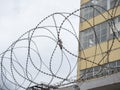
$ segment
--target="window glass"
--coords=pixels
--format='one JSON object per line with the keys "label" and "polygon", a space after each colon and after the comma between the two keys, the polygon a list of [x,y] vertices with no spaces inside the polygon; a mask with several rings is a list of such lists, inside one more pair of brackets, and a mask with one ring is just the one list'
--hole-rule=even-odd
{"label": "window glass", "polygon": [[101,68],[100,66],[96,66],[95,68],[94,66],[94,76],[100,76]]}
{"label": "window glass", "polygon": [[89,35],[88,36],[88,43],[89,47],[90,47],[94,45],[94,34],[93,33]]}
{"label": "window glass", "polygon": [[120,38],[120,32],[119,30],[118,35]]}
{"label": "window glass", "polygon": [[117,62],[117,66],[119,66],[120,68],[120,60],[118,61]]}
{"label": "window glass", "polygon": [[87,70],[86,74],[87,72],[87,77],[88,79],[93,77],[93,68],[91,68],[87,69]]}
{"label": "window glass", "polygon": [[110,8],[112,8],[117,5],[117,4],[116,0],[110,0]]}
{"label": "window glass", "polygon": [[120,72],[120,60],[118,61],[117,62],[117,71]]}
{"label": "window glass", "polygon": [[88,30],[85,30],[81,32],[80,31],[80,36],[81,48],[83,49],[93,46],[95,43],[94,39],[95,40],[94,36],[94,32],[90,29],[86,29]]}
{"label": "window glass", "polygon": [[80,76],[82,79],[86,79],[86,70],[80,70]]}
{"label": "window glass", "polygon": [[120,22],[120,15],[118,18],[118,22]]}
{"label": "window glass", "polygon": [[104,64],[102,67],[102,71],[101,76],[103,76],[107,75],[109,71],[108,68],[108,64]]}
{"label": "window glass", "polygon": [[117,63],[116,61],[114,62],[109,63],[109,74],[111,74],[117,72],[117,67],[116,69]]}
{"label": "window glass", "polygon": [[[93,27],[90,28],[81,32],[80,33],[81,48],[86,49],[86,48],[94,46],[96,44],[106,41],[110,39],[116,38],[116,37],[120,36],[120,31],[119,26],[120,28],[120,23],[117,22],[120,22],[120,16],[114,19],[115,23],[115,27],[113,24],[111,25],[108,24],[108,21],[95,26],[94,30]],[[114,30],[114,34],[113,32]]]}
{"label": "window glass", "polygon": [[96,66],[95,68],[94,66],[94,71],[100,71],[101,67],[100,66]]}
{"label": "window glass", "polygon": [[120,0],[110,0],[110,8],[114,8],[112,7],[116,6],[120,5]]}
{"label": "window glass", "polygon": [[85,70],[81,70],[80,72],[81,76],[86,74]]}
{"label": "window glass", "polygon": [[[92,0],[90,1],[84,5],[81,6],[83,8],[83,7],[86,7],[84,9],[81,10],[81,14],[83,18],[87,19],[87,20],[101,13],[106,11],[105,10],[107,9],[107,0],[97,0],[94,4]],[[95,5],[94,7],[88,7],[92,5],[92,6]],[[84,21],[82,18],[81,22]],[[97,6],[97,5],[99,5]],[[105,8],[103,9],[103,8]],[[105,9],[105,10],[104,9]],[[94,11],[94,12],[93,11]]]}
{"label": "window glass", "polygon": [[117,73],[115,72],[120,72],[120,59],[119,61],[115,61],[113,62],[107,63],[101,66],[96,66],[91,68],[85,69],[80,71],[80,73],[83,77],[84,79],[88,79],[96,77],[100,77],[110,74]]}
{"label": "window glass", "polygon": [[[116,6],[120,5],[120,0],[97,0],[94,4],[92,0],[87,3],[81,6],[82,7],[87,7],[83,9],[82,8],[81,13],[82,17],[88,20],[89,19],[100,14],[101,13],[105,12],[105,11],[114,7],[115,6]],[[94,5],[94,9],[93,7],[88,7],[92,5],[93,5]],[[81,23],[82,22],[85,20],[81,19]],[[93,13],[94,10],[94,15]]]}
{"label": "window glass", "polygon": [[103,11],[107,10],[107,0],[100,0],[98,1],[98,5],[99,5],[103,8],[100,8],[101,12],[105,12]]}
{"label": "window glass", "polygon": [[110,26],[110,28],[109,26],[110,32],[109,39],[112,39],[120,36],[120,16],[119,16],[115,18],[114,19],[115,24]]}
{"label": "window glass", "polygon": [[107,30],[101,30],[101,42],[103,42],[107,40]]}
{"label": "window glass", "polygon": [[98,43],[100,42],[100,25],[96,25],[98,26],[95,26],[95,31],[96,37],[95,38],[95,42]]}
{"label": "window glass", "polygon": [[116,62],[111,62],[110,64],[109,62],[109,67],[112,68],[116,67]]}

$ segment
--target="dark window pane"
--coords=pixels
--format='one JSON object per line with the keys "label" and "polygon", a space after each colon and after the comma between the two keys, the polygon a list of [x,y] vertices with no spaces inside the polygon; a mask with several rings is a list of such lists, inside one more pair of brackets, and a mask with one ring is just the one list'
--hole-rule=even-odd
{"label": "dark window pane", "polygon": [[117,71],[120,72],[120,60],[118,61],[117,62]]}
{"label": "dark window pane", "polygon": [[117,62],[117,66],[120,66],[120,60],[118,61]]}
{"label": "dark window pane", "polygon": [[93,68],[89,68],[88,70],[87,68],[87,78],[89,79],[93,77]]}

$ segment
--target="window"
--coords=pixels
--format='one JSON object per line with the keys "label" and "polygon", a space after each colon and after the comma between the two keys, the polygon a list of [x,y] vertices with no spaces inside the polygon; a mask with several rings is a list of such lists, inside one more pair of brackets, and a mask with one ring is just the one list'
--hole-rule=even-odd
{"label": "window", "polygon": [[[92,5],[92,3],[90,2],[86,4],[81,6],[83,9],[81,10],[81,14],[83,18],[87,19],[87,20],[93,17],[93,8],[92,7],[88,7]],[[81,22],[84,21],[83,19]]]}
{"label": "window", "polygon": [[116,4],[116,0],[110,0],[110,8],[113,8]]}
{"label": "window", "polygon": [[100,77],[101,67],[100,66],[96,66],[95,68],[94,66],[94,76],[98,77],[99,75]]}
{"label": "window", "polygon": [[107,23],[106,22],[99,25],[101,26],[100,30],[100,33],[101,37],[100,38],[100,42],[103,42],[107,40]]}
{"label": "window", "polygon": [[[93,0],[89,1],[88,3],[81,6],[83,9],[81,10],[81,14],[83,18],[87,19],[87,20],[95,16],[96,16],[101,13],[105,12],[106,9],[107,11],[107,0],[95,0],[93,3]],[[81,19],[81,23],[82,22],[85,20]],[[93,7],[89,7],[89,6],[93,6],[94,5],[94,9]],[[96,3],[94,3],[94,2],[95,2]],[[96,6],[97,5],[99,6]],[[103,8],[104,8],[104,9],[103,10]]]}
{"label": "window", "polygon": [[104,64],[103,66],[102,64],[102,68],[101,73],[102,71],[101,76],[105,76],[108,75],[108,69],[109,71],[108,67],[109,68],[108,64]]}
{"label": "window", "polygon": [[84,49],[92,46],[95,45],[95,35],[93,30],[91,29],[86,29],[88,30],[84,30],[83,32],[80,32],[80,39],[81,45],[81,49]]}
{"label": "window", "polygon": [[120,22],[120,16],[118,16],[118,22]]}
{"label": "window", "polygon": [[117,61],[116,61],[104,64],[100,66],[97,66],[90,68],[85,69],[80,71],[80,76],[81,74],[82,79],[89,79],[97,77],[100,77],[115,73],[120,72],[120,60],[119,60]]}
{"label": "window", "polygon": [[115,38],[120,36],[120,16],[119,16],[115,18],[114,17],[114,22],[116,23],[111,23],[113,24],[109,25],[109,21],[107,21],[95,26],[80,32],[80,39],[81,45],[80,49],[84,50],[85,49],[93,46],[99,43],[101,43],[107,41],[107,40]]}
{"label": "window", "polygon": [[109,63],[109,74],[113,74],[113,73],[117,72],[117,67],[116,69],[117,63],[118,62],[113,62]]}
{"label": "window", "polygon": [[112,39],[120,36],[120,16],[116,17],[114,20],[114,24],[110,26],[112,27],[108,27],[110,28],[110,34],[109,38]]}
{"label": "window", "polygon": [[117,62],[117,66],[120,67],[120,60],[118,61]]}
{"label": "window", "polygon": [[118,37],[120,36],[120,16],[118,16],[117,19],[116,25],[116,29]]}
{"label": "window", "polygon": [[[98,10],[102,13],[103,11],[104,13],[106,9],[107,11],[107,0],[99,0],[97,4],[98,5],[100,5],[100,7],[98,7]],[[101,7],[102,7],[102,8],[101,9]]]}
{"label": "window", "polygon": [[95,26],[95,33],[97,37],[95,38],[95,42],[98,43],[100,42],[101,35],[100,32],[100,25],[96,25],[98,26]]}
{"label": "window", "polygon": [[93,68],[89,68],[89,70],[88,68],[86,74],[88,79],[93,78]]}
{"label": "window", "polygon": [[117,71],[120,72],[120,60],[118,61],[117,62]]}
{"label": "window", "polygon": [[120,0],[110,0],[110,8],[112,8],[116,6],[120,5]]}
{"label": "window", "polygon": [[[101,13],[105,12],[106,10],[108,10],[114,7],[120,5],[120,0],[95,0],[94,1],[92,0],[87,3],[81,6],[81,7],[87,7],[81,10],[81,15],[84,18],[87,19],[87,20],[93,17],[99,15]],[[89,7],[89,6],[94,5],[94,7],[95,9],[93,9],[93,7]],[[85,20],[81,19],[81,22],[83,22]],[[95,6],[98,5],[98,6]],[[95,3],[94,2],[95,2]],[[94,11],[94,12],[93,11]],[[94,14],[93,14],[94,13]]]}
{"label": "window", "polygon": [[89,47],[91,47],[98,43],[103,42],[107,40],[108,34],[107,23],[105,22],[101,24],[95,26],[95,28],[90,28],[81,32],[80,33],[80,39],[81,45],[81,49],[85,49]]}
{"label": "window", "polygon": [[82,79],[86,79],[86,70],[81,70],[80,72],[80,76]]}

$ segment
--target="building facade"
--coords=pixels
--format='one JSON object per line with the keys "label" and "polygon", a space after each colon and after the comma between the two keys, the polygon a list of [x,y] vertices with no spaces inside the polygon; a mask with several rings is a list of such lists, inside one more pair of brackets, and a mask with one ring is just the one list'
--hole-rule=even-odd
{"label": "building facade", "polygon": [[[119,77],[120,75],[120,0],[81,0],[81,10],[80,17],[81,15],[80,24],[80,30],[79,34],[80,38],[79,51],[78,68],[77,71],[77,80],[84,84],[81,85],[79,82],[79,86],[82,88],[79,90],[108,90],[109,87],[109,90],[120,90],[120,88],[116,88],[110,89],[111,85],[113,85],[117,87],[117,85],[120,85],[120,80],[116,78]],[[117,81],[112,82],[113,78]],[[92,86],[97,82],[96,86]],[[102,87],[101,88],[101,89],[98,88]],[[111,82],[106,82],[109,81]],[[104,89],[103,87],[104,85]]]}

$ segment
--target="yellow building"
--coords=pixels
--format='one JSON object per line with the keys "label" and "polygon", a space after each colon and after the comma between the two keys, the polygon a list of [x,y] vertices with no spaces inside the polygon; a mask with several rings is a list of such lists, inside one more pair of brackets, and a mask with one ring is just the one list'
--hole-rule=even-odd
{"label": "yellow building", "polygon": [[120,72],[120,0],[81,0],[81,11],[80,16],[81,14],[80,25],[80,31],[79,36],[80,36],[79,55],[78,63],[77,76],[78,80],[88,80],[97,78],[107,76],[118,73]]}

